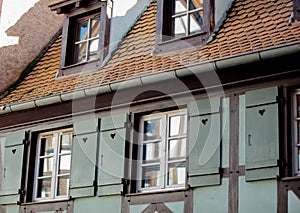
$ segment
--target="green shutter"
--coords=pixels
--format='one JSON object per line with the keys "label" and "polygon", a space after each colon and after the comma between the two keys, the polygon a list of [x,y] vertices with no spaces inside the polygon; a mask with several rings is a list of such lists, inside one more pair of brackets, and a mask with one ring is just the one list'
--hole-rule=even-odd
{"label": "green shutter", "polygon": [[7,135],[5,141],[4,150],[1,150],[3,156],[2,161],[3,159],[2,166],[2,179],[0,195],[0,204],[17,204],[20,200],[20,196],[22,175],[23,166],[24,148],[26,133],[25,131],[18,131]]}
{"label": "green shutter", "polygon": [[99,164],[98,181],[98,195],[101,196],[116,194],[120,194],[123,189],[122,179],[124,178],[125,147],[126,139],[126,123],[128,119],[128,115],[124,113],[122,114],[115,115],[108,117],[103,117],[101,121],[100,134],[100,150],[99,159],[98,166]]}
{"label": "green shutter", "polygon": [[190,116],[189,133],[189,155],[188,182],[191,187],[205,186],[212,185],[220,185],[220,150],[221,135],[220,131],[221,127],[220,110],[220,97],[215,97],[213,98],[200,100],[196,102],[191,103],[189,107]]}
{"label": "green shutter", "polygon": [[74,198],[79,197],[93,196],[95,193],[95,177],[97,159],[98,139],[98,118],[93,118],[85,120],[82,121],[74,122],[74,126],[72,156],[71,176],[70,181],[70,196]]}
{"label": "green shutter", "polygon": [[246,150],[245,162],[246,172],[246,180],[249,181],[265,179],[274,178],[279,174],[278,162],[279,158],[279,137],[278,102],[277,104],[278,91],[278,87],[273,87],[246,92],[246,145],[245,143]]}

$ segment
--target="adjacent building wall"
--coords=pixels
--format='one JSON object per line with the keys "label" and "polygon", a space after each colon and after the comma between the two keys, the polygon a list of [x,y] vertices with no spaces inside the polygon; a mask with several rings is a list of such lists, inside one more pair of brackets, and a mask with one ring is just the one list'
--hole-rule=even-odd
{"label": "adjacent building wall", "polygon": [[[0,95],[4,93],[2,92],[11,85],[15,81],[16,81],[21,73],[27,66],[41,51],[49,42],[62,26],[63,17],[59,16],[48,8],[50,0],[19,1],[5,0],[0,0],[3,2],[1,15],[0,34]],[[33,5],[34,1],[39,1],[27,11],[16,6],[22,3],[24,8],[29,5]],[[12,35],[13,40],[9,39]],[[20,17],[16,19],[12,17]]]}

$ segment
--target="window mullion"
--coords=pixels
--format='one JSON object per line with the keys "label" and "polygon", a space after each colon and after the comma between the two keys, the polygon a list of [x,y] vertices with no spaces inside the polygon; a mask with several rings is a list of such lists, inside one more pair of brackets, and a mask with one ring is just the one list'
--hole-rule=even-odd
{"label": "window mullion", "polygon": [[59,147],[60,143],[61,135],[60,133],[55,133],[56,137],[54,138],[56,138],[54,150],[55,155],[54,156],[54,167],[52,175],[52,186],[51,191],[53,199],[54,198],[56,198],[57,186],[58,171],[59,161],[58,153],[59,151]]}
{"label": "window mullion", "polygon": [[162,123],[161,127],[162,127],[161,131],[162,139],[161,160],[161,173],[160,178],[161,184],[161,188],[165,188],[166,186],[167,167],[167,155],[166,157],[167,149],[166,143],[167,137],[167,132],[166,119],[167,115],[162,115],[161,121]]}

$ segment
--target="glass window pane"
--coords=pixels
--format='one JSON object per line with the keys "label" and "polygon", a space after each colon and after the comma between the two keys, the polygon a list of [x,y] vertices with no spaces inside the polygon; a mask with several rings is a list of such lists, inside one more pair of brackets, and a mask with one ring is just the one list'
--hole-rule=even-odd
{"label": "glass window pane", "polygon": [[190,1],[189,6],[189,10],[200,9],[198,8],[203,8],[203,0],[190,0],[189,3]]}
{"label": "glass window pane", "polygon": [[79,36],[78,41],[80,41],[88,39],[88,21],[84,21],[86,22],[79,23],[79,28],[78,26],[79,32]]}
{"label": "glass window pane", "polygon": [[160,167],[158,166],[147,166],[142,168],[142,188],[157,187],[160,185],[159,178],[159,173]]}
{"label": "glass window pane", "polygon": [[175,0],[175,5],[173,6],[175,6],[174,10],[174,14],[178,14],[184,12],[188,11],[187,10],[187,0]]}
{"label": "glass window pane", "polygon": [[90,28],[91,33],[90,38],[99,37],[100,27],[100,17],[95,18],[91,19],[91,30]]}
{"label": "glass window pane", "polygon": [[155,119],[153,120],[149,120],[144,122],[144,140],[149,140],[160,139],[161,137],[161,133],[160,135],[161,129],[161,119]]}
{"label": "glass window pane", "polygon": [[187,125],[186,127],[187,122],[186,115],[179,115],[177,116],[173,116],[169,118],[169,136],[177,136],[185,134],[187,129]]}
{"label": "glass window pane", "polygon": [[300,95],[295,96],[297,97],[297,116],[299,119],[300,115]]}
{"label": "glass window pane", "polygon": [[54,137],[52,136],[46,136],[48,137],[41,138],[40,147],[40,156],[46,156],[53,155],[54,149]]}
{"label": "glass window pane", "polygon": [[187,28],[187,16],[181,16],[173,19],[174,35],[175,38],[180,38],[186,36]]}
{"label": "glass window pane", "polygon": [[159,142],[155,142],[157,143],[148,143],[143,145],[143,160],[146,161],[155,161],[159,160],[160,156],[161,147],[161,143]]}
{"label": "glass window pane", "polygon": [[298,174],[300,171],[300,149],[298,147]]}
{"label": "glass window pane", "polygon": [[96,40],[91,40],[89,44],[89,57],[88,61],[89,60],[97,59],[98,57],[98,53],[99,39],[94,39]]}
{"label": "glass window pane", "polygon": [[39,179],[38,181],[37,192],[37,198],[47,198],[51,197],[51,178],[47,178],[43,179]]}
{"label": "glass window pane", "polygon": [[197,11],[199,12],[195,12],[191,14],[190,13],[189,19],[190,17],[190,21],[189,32],[190,34],[197,33],[202,31],[203,17],[202,19],[203,15],[202,11]]}
{"label": "glass window pane", "polygon": [[175,164],[174,162],[173,164],[169,164],[168,175],[168,185],[181,185],[185,183],[186,175],[186,167],[185,163]]}
{"label": "glass window pane", "polygon": [[66,196],[68,194],[69,180],[69,176],[60,176],[62,177],[58,177],[57,186],[57,196]]}
{"label": "glass window pane", "polygon": [[87,60],[86,57],[86,48],[87,42],[82,42],[84,43],[77,44],[76,47],[76,52],[77,54],[76,59],[76,63],[85,62]]}
{"label": "glass window pane", "polygon": [[180,158],[184,158],[186,155],[186,139],[176,139],[174,140],[170,140],[168,145],[169,147],[169,159]]}
{"label": "glass window pane", "polygon": [[62,134],[61,138],[60,149],[60,153],[64,154],[69,153],[71,153],[72,137],[72,133],[66,133]]}
{"label": "glass window pane", "polygon": [[62,155],[64,156],[60,156],[59,159],[59,174],[65,174],[70,172],[71,159],[71,155]]}
{"label": "glass window pane", "polygon": [[49,157],[51,158],[41,158],[39,162],[39,177],[46,176],[50,176],[52,175],[53,167],[53,157]]}

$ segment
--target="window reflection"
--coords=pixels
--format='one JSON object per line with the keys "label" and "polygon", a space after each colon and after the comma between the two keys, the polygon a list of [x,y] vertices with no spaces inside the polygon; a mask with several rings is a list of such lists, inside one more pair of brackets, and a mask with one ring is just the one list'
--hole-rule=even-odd
{"label": "window reflection", "polygon": [[172,34],[175,38],[179,38],[193,34],[198,33],[202,31],[203,19],[203,0],[175,0],[172,16],[172,25],[173,27]]}
{"label": "window reflection", "polygon": [[75,63],[79,63],[96,59],[98,58],[99,43],[100,23],[100,17],[98,14],[97,16],[91,17],[84,21],[79,22],[77,27],[79,32],[78,31],[78,36],[76,41],[75,42]]}

